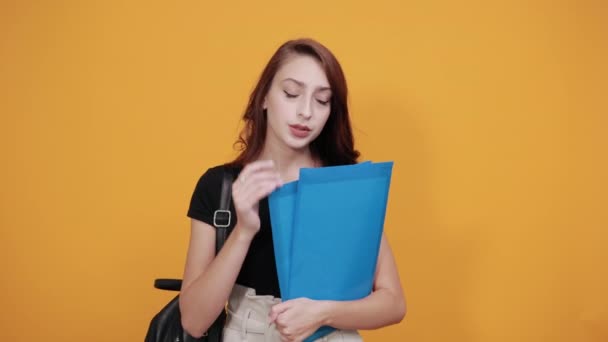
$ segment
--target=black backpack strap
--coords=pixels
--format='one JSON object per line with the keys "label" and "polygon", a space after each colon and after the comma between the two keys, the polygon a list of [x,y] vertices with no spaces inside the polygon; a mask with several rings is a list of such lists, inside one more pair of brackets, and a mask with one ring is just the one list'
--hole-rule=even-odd
{"label": "black backpack strap", "polygon": [[232,190],[233,175],[231,171],[228,167],[225,167],[223,175],[222,187],[219,208],[214,213],[213,223],[216,228],[216,254],[219,252],[228,236],[228,230],[231,223],[231,215],[230,206]]}

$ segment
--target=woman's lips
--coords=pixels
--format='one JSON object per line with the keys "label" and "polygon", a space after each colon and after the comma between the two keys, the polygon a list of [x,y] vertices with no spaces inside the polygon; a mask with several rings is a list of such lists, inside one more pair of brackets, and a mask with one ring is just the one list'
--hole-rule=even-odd
{"label": "woman's lips", "polygon": [[310,134],[311,130],[308,128],[304,126],[296,125],[289,125],[291,133],[296,137],[300,138],[304,138],[308,136]]}

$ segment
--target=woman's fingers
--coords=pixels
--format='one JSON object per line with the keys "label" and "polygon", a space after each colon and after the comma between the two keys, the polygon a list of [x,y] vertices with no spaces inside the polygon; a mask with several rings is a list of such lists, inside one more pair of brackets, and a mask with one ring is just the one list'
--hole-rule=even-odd
{"label": "woman's fingers", "polygon": [[[280,177],[276,174],[268,172],[254,174],[243,184],[235,184],[233,187],[233,194],[239,197],[245,198],[249,198],[252,194],[257,193],[260,188],[264,188],[268,186],[275,188],[281,185]],[[258,200],[262,198],[261,197],[256,199]]]}
{"label": "woman's fingers", "polygon": [[241,192],[234,194],[235,200],[235,206],[237,206],[244,209],[249,208],[256,204],[263,198],[267,196],[279,186],[276,180],[270,179],[253,184],[246,189],[240,190]]}
{"label": "woman's fingers", "polygon": [[238,181],[233,184],[233,194],[237,199],[241,199],[249,205],[260,200],[282,184],[279,173],[274,168],[274,163],[271,161],[258,161],[251,164],[248,164],[238,177]]}
{"label": "woman's fingers", "polygon": [[280,175],[274,171],[260,171],[260,172],[253,174],[247,178],[244,182],[235,183],[234,186],[236,189],[243,193],[248,193],[248,189],[249,191],[260,183],[267,181],[271,181],[280,185],[281,183]]}
{"label": "woman's fingers", "polygon": [[275,169],[273,160],[265,160],[263,161],[256,161],[245,166],[232,186],[232,196],[236,211],[238,221],[245,227],[257,232],[260,227],[258,208],[260,200],[268,195],[282,184],[279,173]]}
{"label": "woman's fingers", "polygon": [[246,183],[249,177],[254,174],[261,171],[268,171],[275,170],[274,161],[270,160],[261,160],[259,161],[255,161],[245,166],[239,175],[237,179],[237,183]]}
{"label": "woman's fingers", "polygon": [[[269,313],[269,317],[271,321],[271,322],[275,322],[280,315],[284,313],[289,307],[286,303],[289,303],[287,302],[281,302],[283,303],[276,304],[272,306]],[[276,322],[278,324],[283,325],[283,321],[279,322]]]}

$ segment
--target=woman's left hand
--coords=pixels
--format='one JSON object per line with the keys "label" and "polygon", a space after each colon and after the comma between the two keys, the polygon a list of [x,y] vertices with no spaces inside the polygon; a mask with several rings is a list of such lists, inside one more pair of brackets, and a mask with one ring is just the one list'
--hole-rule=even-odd
{"label": "woman's left hand", "polygon": [[303,340],[314,333],[318,328],[322,326],[325,319],[325,310],[327,306],[327,302],[313,300],[306,298],[296,298],[298,299],[289,300],[273,306],[269,314],[270,322],[275,323],[276,327],[280,334],[282,342],[299,342]]}

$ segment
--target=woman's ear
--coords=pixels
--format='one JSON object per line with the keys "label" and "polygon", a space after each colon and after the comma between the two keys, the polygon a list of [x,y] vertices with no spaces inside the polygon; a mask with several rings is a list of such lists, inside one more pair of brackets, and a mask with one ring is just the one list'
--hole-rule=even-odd
{"label": "woman's ear", "polygon": [[262,103],[263,110],[267,110],[267,97],[264,97],[263,104]]}

